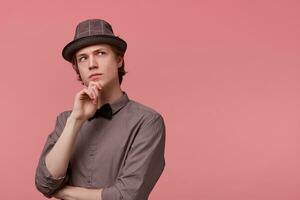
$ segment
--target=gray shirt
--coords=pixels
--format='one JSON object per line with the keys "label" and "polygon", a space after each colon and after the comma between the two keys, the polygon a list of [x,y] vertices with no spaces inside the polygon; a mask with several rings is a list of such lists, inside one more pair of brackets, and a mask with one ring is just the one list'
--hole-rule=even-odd
{"label": "gray shirt", "polygon": [[86,121],[82,126],[76,140],[67,171],[66,176],[59,179],[54,179],[47,169],[45,162],[45,157],[54,145],[60,136],[65,126],[67,118],[71,114],[71,110],[60,113],[57,117],[55,128],[49,135],[41,155],[36,171],[35,183],[38,190],[43,193],[46,197],[50,197],[66,184],[74,186],[89,188],[103,188],[102,195],[102,200],[146,200],[161,174],[165,165],[164,155],[165,141],[165,128],[164,121],[161,115],[152,109],[130,99],[125,92],[122,97],[110,105],[112,118],[98,117]]}

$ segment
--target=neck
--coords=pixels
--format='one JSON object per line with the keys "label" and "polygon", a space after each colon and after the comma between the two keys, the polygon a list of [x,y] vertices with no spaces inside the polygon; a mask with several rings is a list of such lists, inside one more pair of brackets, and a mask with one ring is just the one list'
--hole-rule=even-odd
{"label": "neck", "polygon": [[103,105],[107,103],[111,104],[118,100],[124,94],[119,86],[118,87],[110,88],[103,88],[101,92],[101,95],[99,96],[98,107],[99,108]]}

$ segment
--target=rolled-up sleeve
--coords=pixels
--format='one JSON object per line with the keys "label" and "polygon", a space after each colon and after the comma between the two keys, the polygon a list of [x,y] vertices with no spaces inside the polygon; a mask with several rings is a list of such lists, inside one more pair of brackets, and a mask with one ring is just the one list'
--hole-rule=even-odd
{"label": "rolled-up sleeve", "polygon": [[49,198],[62,187],[66,183],[68,179],[67,175],[63,177],[59,178],[55,178],[51,175],[46,166],[45,159],[45,158],[47,154],[53,147],[64,129],[67,117],[66,118],[66,113],[62,113],[57,116],[55,127],[54,130],[50,133],[45,144],[39,160],[37,168],[36,167],[35,182],[36,188],[47,197]]}
{"label": "rolled-up sleeve", "polygon": [[124,166],[123,166],[115,183],[110,187],[104,188],[102,192],[102,200],[147,200],[149,195],[162,173],[165,166],[164,152],[165,146],[165,126],[164,121],[160,114],[153,114],[140,128],[128,153]]}

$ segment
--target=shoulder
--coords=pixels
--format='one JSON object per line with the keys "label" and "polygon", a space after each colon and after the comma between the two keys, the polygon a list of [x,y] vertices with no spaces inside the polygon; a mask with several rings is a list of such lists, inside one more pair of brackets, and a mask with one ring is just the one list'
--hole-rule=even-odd
{"label": "shoulder", "polygon": [[140,122],[145,125],[158,124],[164,126],[164,120],[162,115],[158,111],[151,107],[145,105],[141,103],[134,100],[130,100],[128,103],[127,108],[128,106],[128,112],[135,118],[139,119]]}
{"label": "shoulder", "polygon": [[[128,104],[128,112],[131,113],[128,117],[132,117],[134,125],[135,135],[135,142],[133,143],[133,147],[138,146],[142,144],[145,145],[149,145],[149,147],[154,148],[163,147],[165,139],[166,129],[163,117],[162,116],[159,112],[154,109],[150,107],[133,100],[130,100]],[[127,120],[127,122],[129,121],[131,120]]]}
{"label": "shoulder", "polygon": [[57,122],[61,124],[65,124],[67,120],[67,119],[70,115],[72,111],[71,110],[68,110],[60,112],[57,116]]}
{"label": "shoulder", "polygon": [[160,113],[158,111],[151,107],[145,105],[139,102],[134,100],[130,100],[128,103],[128,107],[130,111],[135,113],[138,114],[145,116],[155,116],[159,117],[158,116],[162,117]]}

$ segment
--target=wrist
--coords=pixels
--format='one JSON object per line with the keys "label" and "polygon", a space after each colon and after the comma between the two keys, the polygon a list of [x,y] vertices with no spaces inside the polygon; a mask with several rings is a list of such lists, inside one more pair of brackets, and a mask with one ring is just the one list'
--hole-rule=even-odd
{"label": "wrist", "polygon": [[81,124],[82,124],[87,120],[85,119],[81,119],[73,115],[75,114],[71,113],[67,120],[68,121],[72,123]]}
{"label": "wrist", "polygon": [[83,124],[86,120],[78,119],[72,116],[72,113],[67,119],[66,126],[75,128],[75,130],[79,130]]}
{"label": "wrist", "polygon": [[69,186],[67,185],[58,192],[54,197],[59,199],[74,200],[80,200],[84,199],[95,200],[101,200],[102,198],[102,189],[91,189],[80,187]]}

